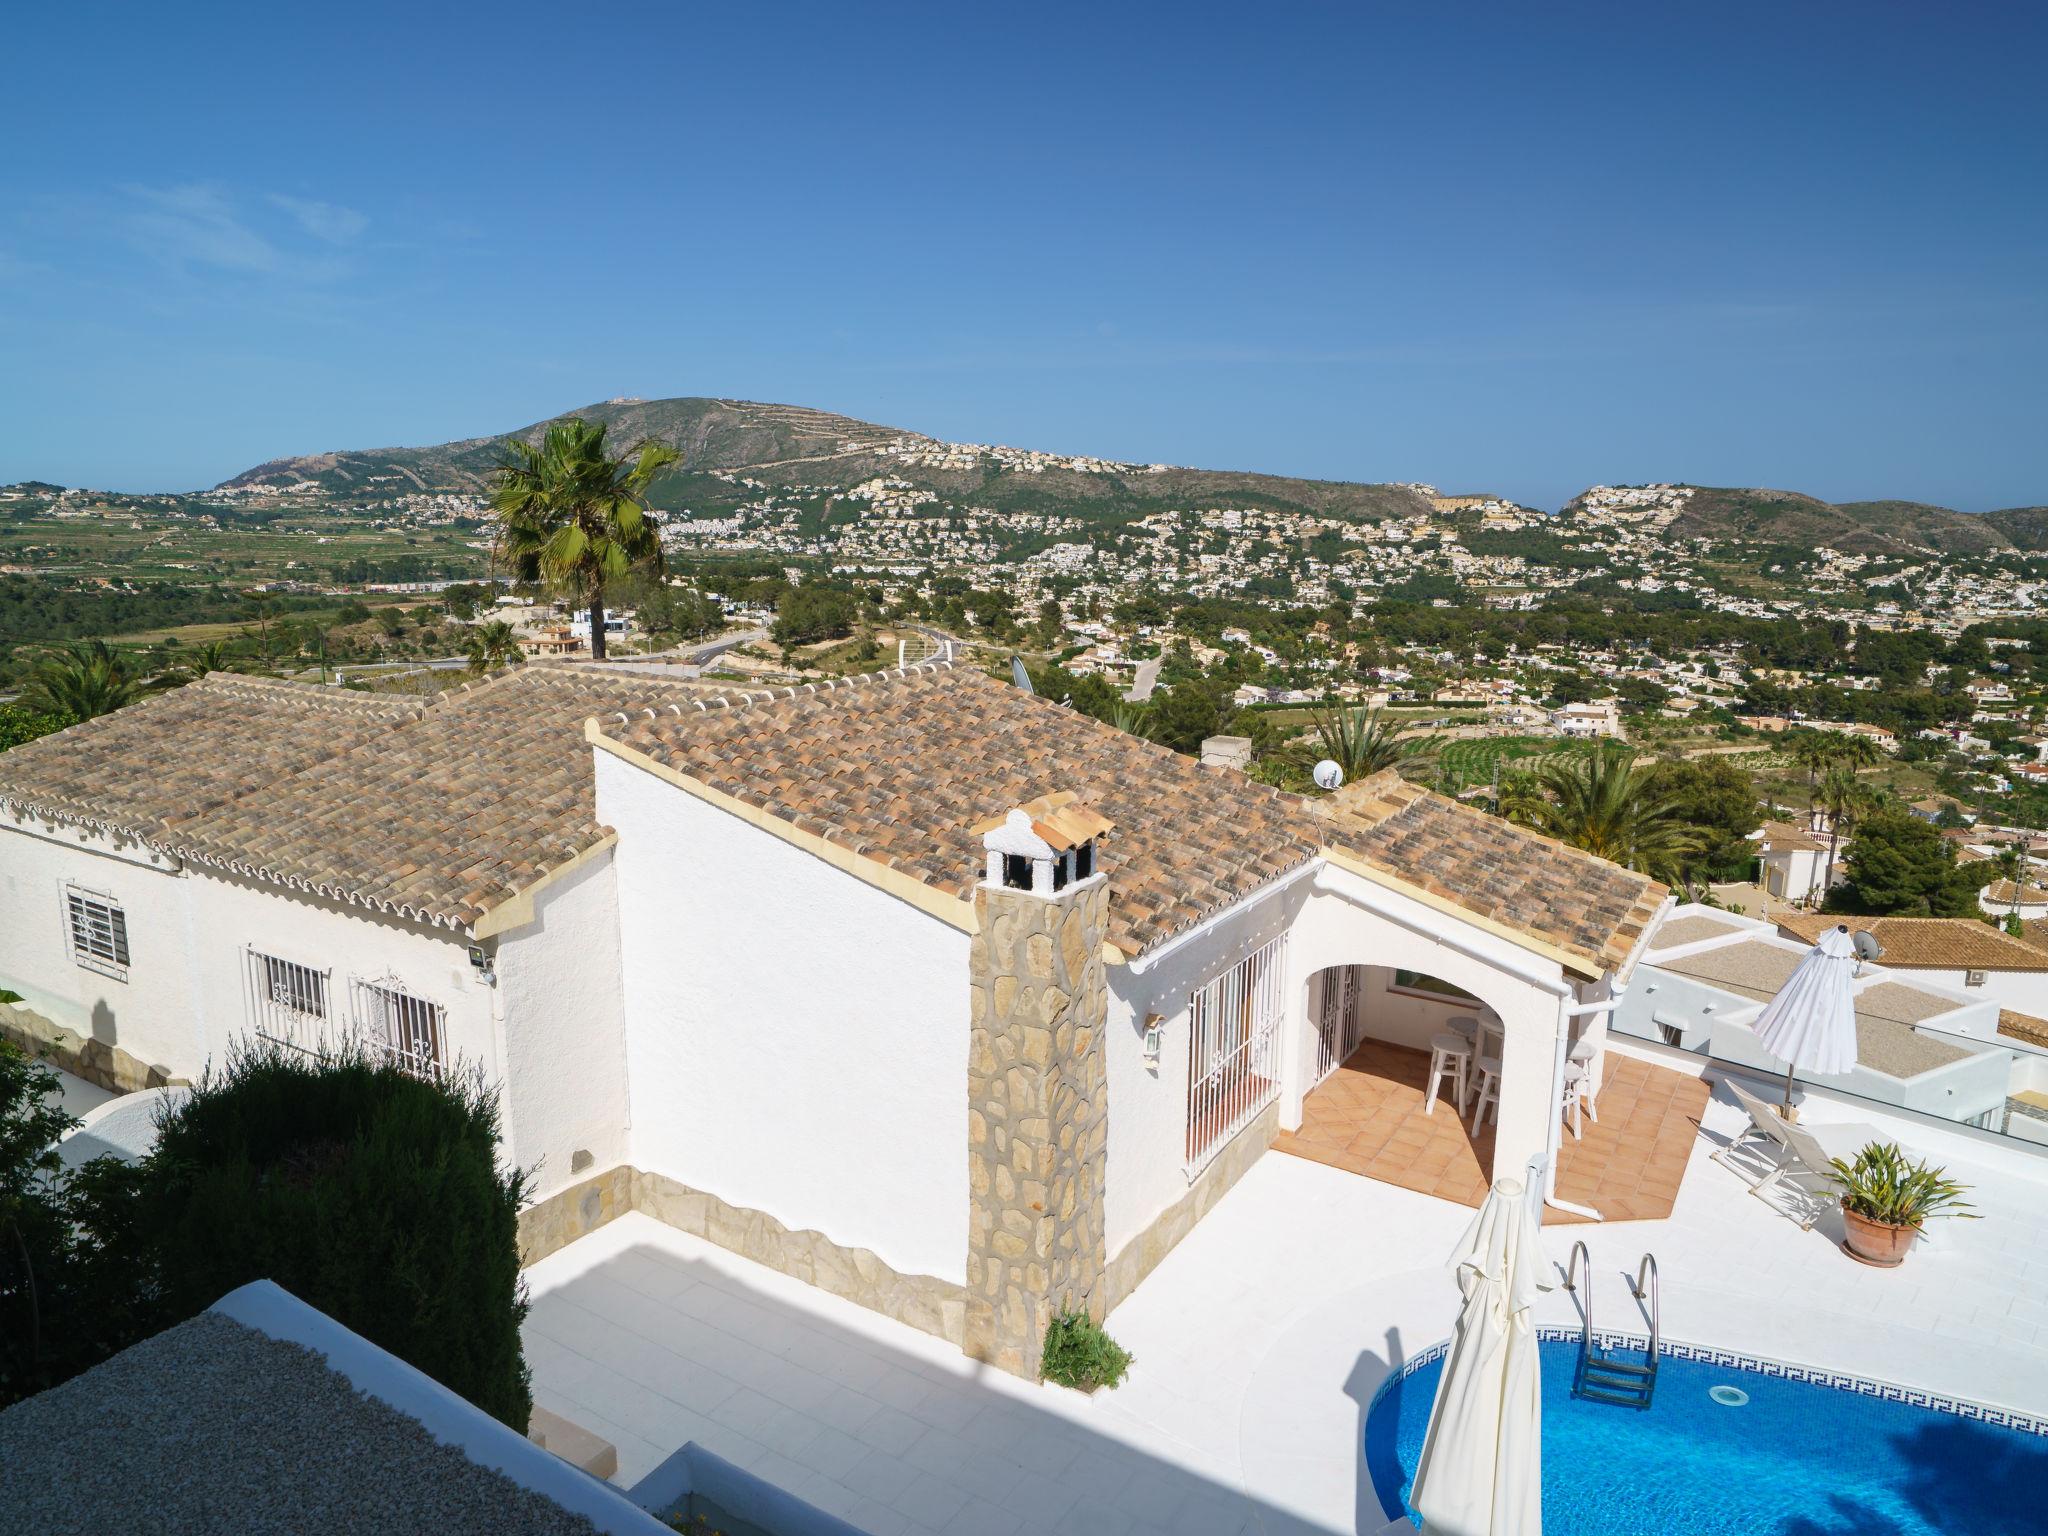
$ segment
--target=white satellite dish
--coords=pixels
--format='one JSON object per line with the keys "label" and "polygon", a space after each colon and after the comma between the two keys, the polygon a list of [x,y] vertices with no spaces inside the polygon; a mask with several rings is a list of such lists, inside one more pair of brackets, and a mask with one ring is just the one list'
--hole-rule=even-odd
{"label": "white satellite dish", "polygon": [[1317,786],[1326,791],[1333,791],[1340,787],[1344,781],[1344,775],[1340,766],[1334,760],[1324,759],[1316,764],[1312,772],[1313,780]]}

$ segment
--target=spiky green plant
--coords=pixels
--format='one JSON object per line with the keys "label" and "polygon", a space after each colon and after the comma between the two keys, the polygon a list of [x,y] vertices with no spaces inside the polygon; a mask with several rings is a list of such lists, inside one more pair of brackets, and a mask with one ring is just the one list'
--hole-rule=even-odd
{"label": "spiky green plant", "polygon": [[636,570],[659,574],[664,568],[658,532],[646,512],[646,497],[654,481],[681,458],[672,447],[648,440],[615,455],[606,444],[607,427],[575,417],[549,423],[537,444],[513,439],[493,477],[492,504],[499,526],[498,545],[516,580],[547,583],[589,609],[593,659],[605,659],[605,587]]}
{"label": "spiky green plant", "polygon": [[1311,722],[1325,757],[1337,764],[1348,783],[1436,751],[1439,742],[1437,736],[1400,736],[1397,724],[1386,719],[1378,709],[1365,707],[1345,708],[1318,708],[1311,713]]}
{"label": "spiky green plant", "polygon": [[1864,1147],[1852,1162],[1834,1158],[1831,1166],[1844,1208],[1877,1223],[1920,1229],[1928,1219],[1939,1217],[1977,1219],[1973,1208],[1964,1198],[1968,1187],[1946,1176],[1946,1170],[1911,1161],[1897,1143],[1872,1142]]}

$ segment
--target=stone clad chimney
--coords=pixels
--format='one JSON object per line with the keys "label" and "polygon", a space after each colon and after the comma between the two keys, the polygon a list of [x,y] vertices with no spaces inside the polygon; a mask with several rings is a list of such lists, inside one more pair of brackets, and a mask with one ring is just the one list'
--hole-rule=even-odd
{"label": "stone clad chimney", "polygon": [[977,929],[971,945],[972,1022],[969,1065],[970,1215],[964,1348],[969,1355],[1026,1378],[1038,1377],[1047,1325],[1057,1313],[1080,1309],[1101,1320],[1106,1259],[1103,1202],[1108,1107],[1104,1052],[1107,999],[1102,956],[1109,888],[1096,862],[1096,845],[1111,824],[1063,792],[1033,800],[983,829],[987,876],[975,894]]}

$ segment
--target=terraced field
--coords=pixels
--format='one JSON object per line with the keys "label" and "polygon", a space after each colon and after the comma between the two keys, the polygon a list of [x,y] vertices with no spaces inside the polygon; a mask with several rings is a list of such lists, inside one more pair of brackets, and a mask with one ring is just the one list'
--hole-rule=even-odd
{"label": "terraced field", "polygon": [[1536,772],[1549,763],[1573,760],[1591,751],[1591,742],[1568,741],[1553,737],[1514,736],[1459,740],[1446,744],[1437,755],[1438,768],[1444,776],[1466,786],[1489,783],[1493,779],[1495,765]]}

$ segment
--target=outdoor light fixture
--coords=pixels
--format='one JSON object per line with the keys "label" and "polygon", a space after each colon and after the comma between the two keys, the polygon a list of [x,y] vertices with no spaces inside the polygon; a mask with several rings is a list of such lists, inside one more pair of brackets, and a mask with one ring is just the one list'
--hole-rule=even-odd
{"label": "outdoor light fixture", "polygon": [[1156,1012],[1147,1014],[1144,1022],[1143,1041],[1144,1061],[1148,1068],[1156,1069],[1160,1062],[1162,1049],[1164,1016]]}

